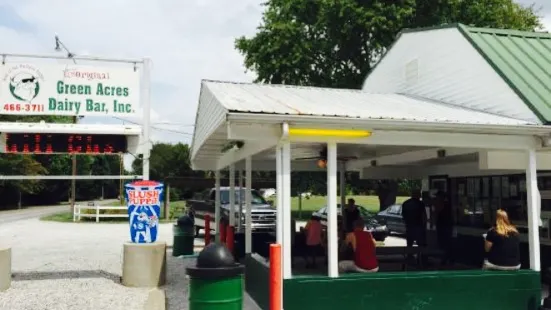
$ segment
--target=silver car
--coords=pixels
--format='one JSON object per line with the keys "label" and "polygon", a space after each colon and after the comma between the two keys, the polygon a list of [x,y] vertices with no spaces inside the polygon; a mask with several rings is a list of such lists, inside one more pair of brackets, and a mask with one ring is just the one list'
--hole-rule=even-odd
{"label": "silver car", "polygon": [[394,204],[382,211],[377,214],[377,218],[386,223],[390,233],[405,234],[405,225],[403,221],[402,214],[402,204]]}

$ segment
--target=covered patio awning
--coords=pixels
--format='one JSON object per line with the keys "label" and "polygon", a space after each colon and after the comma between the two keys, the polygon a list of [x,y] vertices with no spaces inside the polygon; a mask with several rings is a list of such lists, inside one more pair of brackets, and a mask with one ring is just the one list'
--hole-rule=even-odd
{"label": "covered patio awning", "polygon": [[[363,91],[275,85],[246,84],[211,81],[203,81],[200,96],[193,139],[191,161],[194,169],[215,170],[219,189],[219,170],[230,167],[230,191],[234,190],[235,170],[246,170],[246,188],[251,189],[251,170],[276,170],[277,196],[277,242],[283,245],[283,261],[291,262],[291,238],[289,229],[291,221],[291,170],[299,171],[315,168],[315,163],[299,161],[300,157],[322,158],[325,153],[327,181],[328,273],[329,277],[337,277],[337,172],[342,173],[340,180],[344,180],[344,171],[377,165],[382,162],[412,165],[399,157],[407,153],[420,162],[435,164],[433,156],[426,156],[427,152],[433,155],[444,153],[446,159],[469,161],[481,151],[508,151],[520,153],[527,180],[530,257],[531,269],[539,270],[538,198],[536,163],[537,151],[546,151],[550,140],[551,126],[545,126],[537,121],[523,120],[427,99],[399,94],[378,94]],[[246,252],[251,253],[251,236],[250,203],[246,203],[247,208],[246,233]],[[344,134],[324,135],[320,132],[364,132],[362,136],[348,137]],[[283,264],[283,276],[287,279],[292,276],[290,264]],[[215,227],[219,226],[220,206],[219,200],[216,204]],[[234,217],[230,217],[230,227],[234,226]],[[230,203],[233,214],[234,206],[230,193]],[[315,132],[315,134],[295,134],[299,132]],[[341,205],[344,196],[341,192]]]}
{"label": "covered patio awning", "polygon": [[[194,169],[209,170],[221,169],[254,155],[255,168],[267,162],[274,163],[274,148],[283,136],[282,124],[286,123],[295,127],[311,127],[361,129],[372,131],[372,135],[365,140],[354,141],[353,154],[356,159],[349,162],[349,167],[360,171],[362,167],[368,167],[374,158],[399,154],[406,152],[428,150],[438,147],[511,150],[540,149],[547,145],[551,128],[541,124],[452,105],[427,99],[398,94],[385,94],[369,93],[364,91],[278,85],[247,84],[204,80],[202,82],[193,140],[191,160]],[[291,159],[318,155],[321,146],[297,141],[292,146]],[[307,169],[316,169],[315,163],[301,163]],[[338,152],[347,152],[345,144]],[[233,147],[231,142],[241,142]]]}

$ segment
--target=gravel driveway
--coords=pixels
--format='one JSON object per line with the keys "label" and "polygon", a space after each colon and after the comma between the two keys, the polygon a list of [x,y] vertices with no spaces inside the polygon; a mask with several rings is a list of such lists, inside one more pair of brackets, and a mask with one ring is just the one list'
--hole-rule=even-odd
{"label": "gravel driveway", "polygon": [[[122,245],[129,238],[128,226],[123,224],[67,223],[44,222],[37,219],[29,219],[0,225],[0,242],[12,245],[12,270],[14,278],[10,289],[0,294],[0,310],[52,310],[75,309],[81,310],[92,309],[143,309],[148,289],[127,288],[119,284],[121,273]],[[172,241],[171,228],[170,224],[161,224],[159,240]]]}
{"label": "gravel driveway", "polygon": [[[128,288],[120,285],[122,254],[122,244],[128,240],[128,228],[127,224],[65,223],[48,222],[35,219],[0,224],[0,243],[12,245],[12,265],[13,279],[11,289],[0,293],[0,310],[86,310],[107,309],[112,310],[143,309],[149,289]],[[185,274],[186,263],[191,261],[173,257],[171,247],[167,252],[167,284],[163,288],[166,292],[169,309],[174,310],[187,309],[187,280]],[[172,224],[161,224],[158,240],[167,242],[168,247],[172,246]],[[249,310],[260,309],[246,295],[244,309]],[[203,245],[202,240],[196,240],[196,245]]]}

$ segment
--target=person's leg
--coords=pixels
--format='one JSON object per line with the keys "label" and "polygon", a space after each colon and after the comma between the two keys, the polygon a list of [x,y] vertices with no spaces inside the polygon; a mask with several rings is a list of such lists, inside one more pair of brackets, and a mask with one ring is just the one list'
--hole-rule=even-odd
{"label": "person's leg", "polygon": [[[416,240],[418,247],[422,247],[423,248],[427,246],[427,241],[426,243],[427,236],[427,232],[425,227],[418,227],[416,232]],[[428,257],[425,255],[420,255],[420,257],[418,257],[418,262],[422,265],[428,265]]]}
{"label": "person's leg", "polygon": [[373,269],[368,270],[360,268],[355,265],[354,264],[355,270],[356,272],[363,273],[372,273],[377,272],[379,271],[379,267],[377,267]]}
{"label": "person's leg", "polygon": [[493,264],[486,260],[485,259],[483,269],[487,270],[506,271],[515,271],[520,269],[521,267],[521,265],[515,266],[500,266]]}
{"label": "person's leg", "polygon": [[454,250],[453,241],[454,243],[453,236],[453,226],[450,225],[445,227],[444,234],[444,244],[445,258],[445,262],[449,264],[453,264],[454,262],[454,253],[453,255]]}
{"label": "person's leg", "polygon": [[354,261],[348,260],[344,260],[340,262],[339,261],[338,268],[340,273],[344,273],[351,272],[355,271],[356,267],[354,263]]}
{"label": "person's leg", "polygon": [[316,261],[316,257],[318,253],[318,245],[313,245],[315,246],[311,246],[311,253],[312,263],[312,267],[315,268],[317,267]]}
{"label": "person's leg", "polygon": [[[408,249],[413,247],[413,242],[414,244],[415,238],[414,229],[411,227],[406,227],[406,244]],[[408,253],[407,258],[409,260],[413,259],[413,255],[410,253]]]}

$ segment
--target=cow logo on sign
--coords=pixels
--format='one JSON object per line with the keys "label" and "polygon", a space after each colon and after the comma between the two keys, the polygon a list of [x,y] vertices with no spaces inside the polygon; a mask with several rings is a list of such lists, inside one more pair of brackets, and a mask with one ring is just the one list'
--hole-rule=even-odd
{"label": "cow logo on sign", "polygon": [[32,100],[38,96],[40,89],[40,81],[43,80],[43,75],[39,70],[30,65],[25,65],[21,64],[13,67],[8,70],[8,72],[4,78],[4,80],[9,80],[9,89],[12,96],[17,100],[30,103]]}
{"label": "cow logo on sign", "polygon": [[160,208],[163,198],[163,191],[164,187],[162,183],[151,181],[138,181],[126,185],[126,198],[127,202],[129,219],[131,240],[135,243],[151,243],[156,241],[158,231]]}

